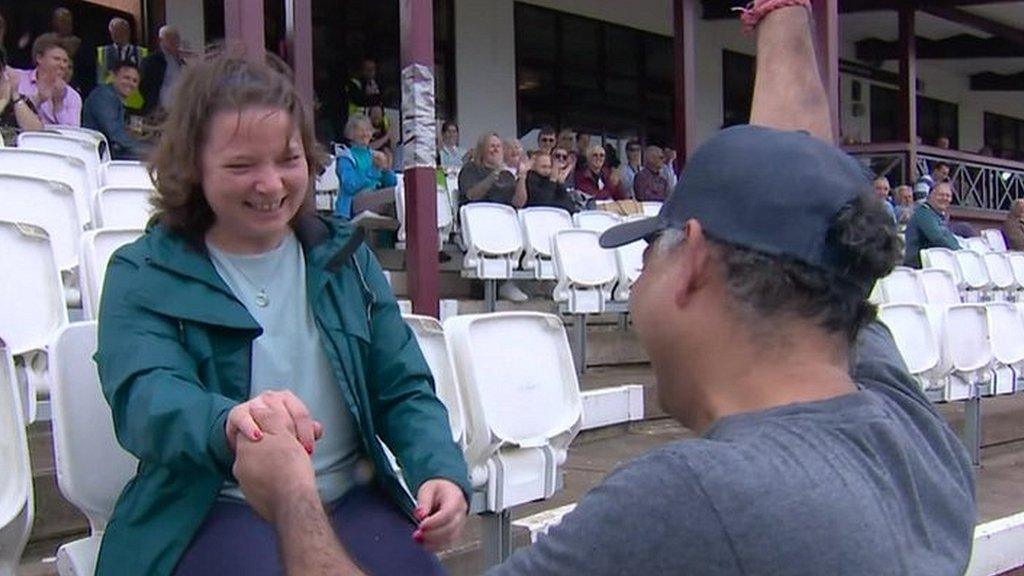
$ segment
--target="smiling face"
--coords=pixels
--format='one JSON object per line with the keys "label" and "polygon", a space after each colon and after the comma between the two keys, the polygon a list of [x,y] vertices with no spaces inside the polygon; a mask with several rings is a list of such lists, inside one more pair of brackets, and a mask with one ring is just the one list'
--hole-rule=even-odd
{"label": "smiling face", "polygon": [[497,136],[491,135],[486,142],[484,157],[484,164],[492,168],[498,168],[502,166],[504,153],[502,141]]}
{"label": "smiling face", "polygon": [[504,160],[505,165],[511,167],[518,167],[522,159],[522,149],[517,142],[508,142],[503,146]]}
{"label": "smiling face", "polygon": [[932,190],[928,198],[929,204],[937,211],[944,214],[949,207],[953,199],[952,188],[949,184],[944,182],[936,185]]}
{"label": "smiling face", "polygon": [[69,67],[69,60],[68,55],[64,48],[54,45],[41,54],[37,56],[36,60],[38,72],[45,77],[50,78],[57,77],[61,78],[65,77]]}
{"label": "smiling face", "polygon": [[129,97],[138,87],[140,79],[138,70],[130,66],[122,66],[115,75],[112,84],[116,92],[123,98]]}
{"label": "smiling face", "polygon": [[298,128],[285,110],[255,106],[239,111],[224,111],[212,116],[206,131],[207,136],[199,155],[202,176],[201,183],[205,198],[215,215],[215,221],[205,237],[217,247],[232,253],[251,254],[266,252],[279,245],[303,203],[309,184],[308,165]]}
{"label": "smiling face", "polygon": [[539,153],[534,157],[533,168],[532,166],[533,171],[543,177],[547,178],[551,176],[553,168],[552,164],[551,155],[544,153]]}
{"label": "smiling face", "polygon": [[589,149],[587,153],[587,165],[590,170],[596,173],[601,171],[605,162],[605,151],[600,146],[594,146]]}

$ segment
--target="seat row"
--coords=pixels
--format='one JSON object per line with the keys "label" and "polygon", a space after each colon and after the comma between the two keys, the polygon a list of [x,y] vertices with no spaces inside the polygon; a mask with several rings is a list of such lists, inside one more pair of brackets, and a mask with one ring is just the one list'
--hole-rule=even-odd
{"label": "seat row", "polygon": [[[474,489],[472,512],[498,513],[520,504],[551,497],[560,486],[560,469],[582,422],[582,402],[564,329],[558,317],[531,312],[455,316],[442,324],[430,317],[409,316],[405,319],[421,346],[434,375],[439,398],[447,407],[454,440],[464,451]],[[58,485],[63,495],[89,519],[90,536],[61,546],[56,557],[60,575],[92,575],[104,529],[120,492],[136,470],[137,461],[116,442],[108,405],[103,397],[92,357],[96,348],[96,321],[69,324],[57,332],[49,346],[51,353],[50,385],[53,405],[53,433]],[[31,528],[33,511],[32,484],[23,419],[17,399],[17,385],[7,348],[0,348],[0,441],[0,454],[6,467],[0,478],[0,573],[13,573]]]}
{"label": "seat row", "polygon": [[1024,252],[980,252],[972,249],[952,250],[945,248],[930,248],[921,251],[921,260],[924,268],[936,268],[949,271],[966,300],[975,301],[1017,299],[1024,290]]}

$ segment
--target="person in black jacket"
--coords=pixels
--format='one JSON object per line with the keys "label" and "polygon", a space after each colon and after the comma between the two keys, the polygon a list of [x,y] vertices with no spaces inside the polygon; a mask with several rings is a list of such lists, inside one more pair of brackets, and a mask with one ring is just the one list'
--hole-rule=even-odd
{"label": "person in black jacket", "polygon": [[142,60],[140,90],[144,99],[144,112],[148,114],[167,109],[173,97],[172,85],[185,65],[185,61],[182,57],[180,35],[176,28],[167,24],[159,29],[159,50]]}
{"label": "person in black jacket", "polygon": [[526,207],[543,206],[562,208],[572,213],[578,211],[564,184],[556,180],[553,167],[551,155],[547,153],[537,152],[532,158],[532,167],[529,171],[525,182],[527,197]]}

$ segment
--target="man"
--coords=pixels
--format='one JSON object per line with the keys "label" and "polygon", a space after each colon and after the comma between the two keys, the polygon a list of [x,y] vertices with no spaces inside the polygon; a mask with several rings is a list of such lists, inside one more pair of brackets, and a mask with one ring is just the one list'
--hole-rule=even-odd
{"label": "man", "polygon": [[166,110],[171,103],[173,95],[172,90],[175,81],[185,64],[182,56],[180,35],[177,29],[169,24],[159,28],[159,50],[143,59],[140,68],[140,91],[143,97],[144,104],[143,111],[148,114],[161,109]]}
{"label": "man", "polygon": [[664,157],[661,175],[668,181],[670,190],[674,189],[678,181],[678,177],[675,169],[675,165],[677,158],[677,153],[672,147],[665,147],[663,150]]}
{"label": "man", "polygon": [[883,204],[886,210],[890,215],[895,223],[897,220],[894,208],[890,201],[889,197],[891,186],[888,180],[885,176],[878,176],[873,182],[873,187],[875,195]]}
{"label": "man", "polygon": [[644,152],[644,167],[635,179],[633,188],[635,199],[639,201],[652,201],[663,202],[668,196],[670,190],[668,180],[661,174],[664,166],[664,154],[661,148],[656,146],[648,146]]}
{"label": "man", "polygon": [[1012,202],[1011,207],[1002,226],[1002,233],[1006,240],[1008,248],[1013,251],[1020,251],[1024,250],[1024,199],[1017,199]]}
{"label": "man", "polygon": [[949,181],[937,183],[932,189],[925,202],[919,205],[908,223],[905,233],[906,242],[905,259],[905,265],[917,268],[921,267],[920,250],[936,247],[943,247],[955,250],[960,249],[960,244],[954,235],[949,229],[947,223],[948,216],[947,211],[952,201],[952,187]]}
{"label": "man", "polygon": [[[110,82],[115,69],[120,62],[130,62],[138,71],[142,61],[148,54],[148,49],[130,43],[131,37],[131,27],[128,21],[123,18],[115,17],[108,23],[108,30],[113,44],[97,47],[96,74],[97,86]],[[143,97],[139,91],[135,90],[125,101],[125,107],[133,111],[141,111],[144,105]]]}
{"label": "man", "polygon": [[913,189],[908,185],[901,185],[896,188],[894,195],[895,201],[894,211],[897,219],[897,224],[902,227],[906,226],[911,218],[916,207],[913,196]]}
{"label": "man", "polygon": [[37,37],[33,44],[32,53],[36,67],[32,70],[19,70],[18,93],[28,97],[44,124],[53,124],[79,126],[81,122],[82,100],[78,92],[66,83],[70,63],[68,54],[60,39],[54,33],[46,33]]}
{"label": "man", "polygon": [[360,63],[359,72],[348,80],[345,87],[345,94],[348,105],[348,116],[358,113],[368,114],[370,105],[382,104],[382,92],[376,78],[377,72],[377,64],[372,58],[363,58]]}
{"label": "man", "polygon": [[643,170],[643,165],[641,155],[641,146],[639,141],[635,139],[630,139],[627,143],[625,148],[626,160],[623,164],[620,171],[622,180],[622,188],[627,195],[634,195],[634,183],[636,176]]}
{"label": "man", "polygon": [[557,146],[566,150],[569,155],[569,159],[575,171],[579,160],[577,153],[577,132],[571,127],[564,127],[559,131],[558,136]]}
{"label": "man", "polygon": [[122,61],[115,64],[113,82],[96,87],[86,100],[83,112],[83,126],[102,132],[106,136],[110,146],[112,158],[136,160],[142,158],[148,150],[148,146],[131,135],[125,125],[125,107],[123,102],[137,89],[139,82],[139,71],[130,61]]}
{"label": "man", "polygon": [[940,161],[935,164],[932,170],[931,174],[927,174],[920,177],[915,184],[914,189],[914,197],[915,201],[923,201],[929,194],[934,186],[938,183],[946,181],[949,177],[950,171],[950,167],[947,163]]}
{"label": "man", "polygon": [[[662,446],[612,473],[541,539],[491,571],[491,575],[724,574],[962,574],[970,556],[975,515],[971,467],[963,447],[908,373],[887,330],[875,322],[867,295],[874,280],[890,271],[899,244],[891,223],[870,194],[870,184],[857,162],[818,138],[830,138],[828,103],[815,65],[809,15],[803,6],[784,6],[769,12],[758,26],[757,74],[751,122],[776,127],[746,126],[723,131],[690,157],[678,188],[657,218],[626,223],[606,232],[601,241],[607,248],[645,237],[651,241],[631,305],[636,330],[656,372],[659,400],[668,413],[703,436]],[[250,504],[275,524],[289,574],[360,573],[333,536],[316,494],[308,456],[287,426],[288,417],[278,409],[260,408],[254,416],[267,433],[262,441],[240,444],[234,471]],[[765,180],[762,166],[776,162],[788,166]],[[749,24],[765,11],[757,2],[745,18]]]}
{"label": "man", "polygon": [[538,152],[544,154],[550,154],[553,148],[555,147],[557,140],[555,129],[549,125],[545,125],[541,127],[537,137]]}

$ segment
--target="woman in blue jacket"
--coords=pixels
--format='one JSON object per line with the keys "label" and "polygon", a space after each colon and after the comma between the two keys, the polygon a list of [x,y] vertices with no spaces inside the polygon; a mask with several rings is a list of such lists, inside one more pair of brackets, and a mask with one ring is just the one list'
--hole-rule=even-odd
{"label": "woman in blue jacket", "polygon": [[335,207],[335,214],[344,218],[349,219],[364,211],[370,211],[382,215],[394,215],[394,196],[397,180],[391,169],[391,157],[387,152],[372,149],[370,145],[373,134],[372,121],[365,114],[357,113],[350,116],[345,128],[345,137],[349,144],[341,149],[337,158],[336,169],[342,186]]}
{"label": "woman in blue jacket", "polygon": [[[352,227],[315,216],[311,183],[321,163],[309,114],[287,76],[275,67],[222,54],[185,69],[152,168],[159,174],[156,222],[141,239],[117,251],[108,268],[100,310],[97,362],[119,442],[139,459],[139,471],[120,496],[102,542],[96,573],[164,575],[281,574],[281,565],[272,528],[251,511],[232,474],[235,439],[241,435],[258,442],[261,434],[250,413],[257,406],[286,408],[316,470],[317,486],[338,537],[361,551],[355,554],[367,573],[434,574],[442,570],[432,551],[456,538],[465,518],[469,487],[462,452],[453,444],[445,409],[434,394],[431,374],[410,330],[405,325],[379,265]],[[383,443],[398,457],[408,493],[388,462]]]}

